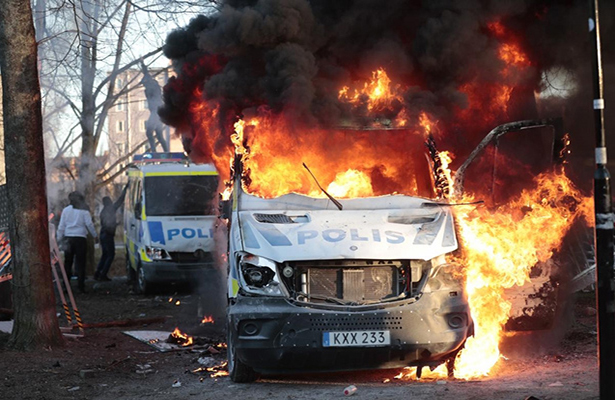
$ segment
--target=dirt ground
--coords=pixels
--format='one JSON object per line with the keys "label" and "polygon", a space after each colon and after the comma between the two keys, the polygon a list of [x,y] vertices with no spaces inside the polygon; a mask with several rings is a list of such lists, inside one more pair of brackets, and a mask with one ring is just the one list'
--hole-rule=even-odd
{"label": "dirt ground", "polygon": [[[157,295],[140,296],[132,293],[124,278],[123,255],[119,253],[111,273],[113,282],[87,281],[88,293],[75,295],[84,323],[91,324],[122,320],[159,318],[159,322],[123,327],[87,328],[83,338],[67,339],[64,347],[28,353],[0,349],[0,399],[140,399],[194,398],[199,399],[326,399],[344,397],[343,389],[352,384],[358,388],[353,397],[367,399],[434,399],[526,399],[532,397],[540,399],[599,399],[595,316],[593,315],[594,293],[578,293],[575,304],[575,320],[564,334],[560,345],[554,346],[556,335],[543,332],[535,335],[521,334],[510,335],[502,345],[503,357],[488,376],[470,381],[424,379],[420,381],[394,379],[401,370],[386,370],[287,376],[267,376],[252,384],[235,384],[226,376],[212,377],[213,372],[199,371],[199,359],[208,361],[210,365],[221,365],[225,360],[224,350],[214,355],[203,346],[199,349],[159,352],[152,347],[124,334],[128,330],[157,330],[171,332],[175,327],[201,338],[207,343],[216,344],[224,341],[224,310],[219,297],[210,292],[200,293],[189,288],[166,288]],[[204,315],[213,315],[214,323],[200,324]],[[9,335],[0,333],[0,346],[4,346]],[[65,324],[64,316],[60,315],[60,324]]]}

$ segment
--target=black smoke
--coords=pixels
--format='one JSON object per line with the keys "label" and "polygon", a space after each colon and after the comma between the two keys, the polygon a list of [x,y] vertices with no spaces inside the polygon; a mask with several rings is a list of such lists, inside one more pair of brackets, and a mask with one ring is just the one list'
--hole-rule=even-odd
{"label": "black smoke", "polygon": [[[563,116],[573,143],[572,155],[584,160],[577,165],[585,165],[592,156],[593,142],[591,74],[591,39],[588,30],[589,7],[587,1],[574,0],[560,1],[485,0],[465,1],[443,0],[412,2],[401,0],[376,1],[372,0],[227,0],[218,13],[193,19],[188,26],[170,33],[164,48],[165,55],[172,60],[178,75],[164,90],[165,104],[160,111],[161,119],[189,137],[194,134],[187,109],[196,86],[202,89],[203,100],[221,104],[219,142],[211,147],[221,146],[228,141],[228,129],[234,119],[263,106],[290,119],[297,125],[337,126],[348,121],[361,121],[355,110],[338,100],[340,85],[368,79],[376,68],[384,67],[393,82],[404,83],[403,105],[414,119],[425,110],[451,132],[449,147],[470,151],[491,127],[481,123],[481,116],[477,114],[475,124],[457,121],[460,110],[468,109],[470,100],[460,88],[466,82],[478,82],[484,86],[509,83],[515,87],[511,96],[514,100],[506,116],[500,116],[498,123],[527,118]],[[606,105],[615,104],[615,50],[614,35],[615,5],[603,2],[601,12],[603,55],[606,77]],[[502,41],[489,26],[498,20],[529,56],[532,66],[508,77],[502,77],[503,62],[497,55]],[[576,89],[566,98],[535,101],[534,92],[545,89],[544,73],[561,70],[576,83]],[[615,154],[615,117],[608,117],[610,154]],[[579,179],[590,180],[590,174],[581,174]],[[482,99],[487,106],[491,99]]]}

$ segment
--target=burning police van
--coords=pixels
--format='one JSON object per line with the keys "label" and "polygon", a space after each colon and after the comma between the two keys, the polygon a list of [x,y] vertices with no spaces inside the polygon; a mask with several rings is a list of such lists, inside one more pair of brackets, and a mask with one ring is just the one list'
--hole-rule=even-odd
{"label": "burning police van", "polygon": [[197,165],[189,162],[182,153],[146,153],[135,157],[134,163],[128,168],[129,188],[125,202],[124,221],[127,273],[133,281],[138,292],[145,293],[151,290],[153,284],[188,283],[200,279],[204,271],[214,268],[214,225],[216,221],[216,208],[214,203],[218,182],[218,173],[212,164]]}
{"label": "burning police van", "polygon": [[[417,160],[426,160],[423,167],[414,166],[417,196],[395,194],[376,197],[337,199],[323,190],[326,197],[320,198],[292,193],[273,198],[263,198],[247,193],[242,183],[243,165],[240,154],[235,157],[232,198],[224,217],[229,218],[228,335],[228,367],[231,378],[238,383],[256,380],[259,373],[287,373],[311,371],[349,370],[416,366],[419,378],[423,367],[433,368],[444,363],[451,377],[455,359],[468,337],[475,331],[464,287],[463,266],[457,263],[456,252],[459,248],[453,211],[458,204],[441,196],[444,185],[441,161],[429,142],[414,147]],[[493,129],[457,172],[455,185],[457,190],[463,190],[465,169],[484,148],[508,132],[555,124],[550,119],[507,124]],[[561,129],[555,127],[557,139],[562,137]],[[555,155],[561,150],[556,145],[552,150]],[[430,149],[431,157],[425,157],[426,149]]]}

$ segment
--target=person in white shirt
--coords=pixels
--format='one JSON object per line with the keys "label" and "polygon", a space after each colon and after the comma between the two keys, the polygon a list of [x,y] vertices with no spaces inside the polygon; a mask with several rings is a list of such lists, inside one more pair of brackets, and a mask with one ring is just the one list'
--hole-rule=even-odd
{"label": "person in white shirt", "polygon": [[81,293],[85,293],[85,274],[87,243],[87,234],[88,232],[97,240],[97,234],[90,213],[86,206],[84,196],[78,192],[73,192],[69,194],[69,205],[63,209],[61,215],[57,233],[58,243],[64,239],[65,257],[65,269],[68,277],[72,276],[72,267],[74,259],[78,280],[78,288]]}

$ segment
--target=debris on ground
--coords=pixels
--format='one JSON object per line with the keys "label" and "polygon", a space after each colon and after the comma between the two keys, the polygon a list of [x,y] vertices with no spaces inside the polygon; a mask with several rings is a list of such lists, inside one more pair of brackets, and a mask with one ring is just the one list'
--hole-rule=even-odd
{"label": "debris on ground", "polygon": [[228,376],[227,361],[221,361],[210,367],[200,367],[190,371],[194,374],[198,374],[199,375],[204,374],[208,374],[210,378],[217,378],[223,376]]}
{"label": "debris on ground", "polygon": [[205,356],[197,359],[197,362],[205,367],[211,367],[217,364],[217,360],[212,357]]}
{"label": "debris on ground", "polygon": [[207,337],[194,337],[186,334],[177,329],[173,332],[163,331],[124,331],[123,333],[153,347],[158,351],[163,352],[185,350],[203,350],[211,354],[219,354],[225,351],[226,347],[226,343],[220,342],[219,338]]}
{"label": "debris on ground", "polygon": [[357,390],[356,386],[352,385],[351,385],[347,387],[346,387],[343,392],[345,396],[350,396],[354,394]]}

